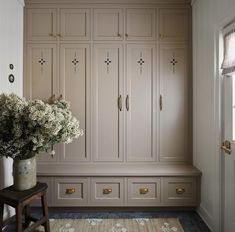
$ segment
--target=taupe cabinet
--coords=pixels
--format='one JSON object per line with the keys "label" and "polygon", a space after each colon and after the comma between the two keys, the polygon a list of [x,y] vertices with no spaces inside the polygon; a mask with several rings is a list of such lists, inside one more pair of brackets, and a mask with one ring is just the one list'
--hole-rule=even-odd
{"label": "taupe cabinet", "polygon": [[55,0],[51,0],[50,4],[39,4],[31,0],[26,2],[25,23],[26,27],[25,34],[25,97],[32,99],[64,98],[69,101],[74,115],[79,119],[85,135],[68,145],[60,144],[55,146],[56,155],[40,154],[38,161],[38,174],[40,179],[49,184],[49,203],[54,206],[192,206],[196,206],[200,199],[200,172],[191,165],[190,102],[190,9],[188,4],[171,5],[153,4],[140,5],[132,3],[127,4],[81,4],[78,0],[71,4],[61,1],[58,5]]}

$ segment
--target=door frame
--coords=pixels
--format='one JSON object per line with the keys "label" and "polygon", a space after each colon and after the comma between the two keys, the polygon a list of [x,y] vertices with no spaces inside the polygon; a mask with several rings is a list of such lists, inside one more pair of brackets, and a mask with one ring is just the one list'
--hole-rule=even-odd
{"label": "door frame", "polygon": [[223,93],[224,95],[223,88],[223,80],[224,76],[222,74],[221,66],[223,59],[223,37],[225,33],[225,29],[231,25],[235,25],[235,21],[233,17],[229,16],[214,26],[214,52],[215,56],[214,61],[214,79],[215,77],[214,84],[214,113],[215,133],[214,142],[215,140],[216,167],[217,170],[215,178],[219,180],[218,186],[216,191],[214,192],[216,196],[215,197],[218,202],[218,206],[215,221],[217,221],[216,227],[216,231],[223,232],[223,175],[224,171],[223,164],[223,155],[222,157],[223,152],[221,149],[221,145],[223,141],[224,133],[223,135],[224,130],[223,125]]}

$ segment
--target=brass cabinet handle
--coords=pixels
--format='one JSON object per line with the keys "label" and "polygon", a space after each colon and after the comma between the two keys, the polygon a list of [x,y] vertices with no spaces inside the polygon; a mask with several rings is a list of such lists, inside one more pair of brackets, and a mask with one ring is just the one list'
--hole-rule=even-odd
{"label": "brass cabinet handle", "polygon": [[128,34],[126,32],[125,36],[128,37]]}
{"label": "brass cabinet handle", "polygon": [[66,189],[66,192],[64,193],[68,194],[72,194],[76,192],[76,189],[74,188],[70,188]]}
{"label": "brass cabinet handle", "polygon": [[161,112],[163,108],[163,104],[162,95],[160,95],[159,105],[160,109]]}
{"label": "brass cabinet handle", "polygon": [[177,188],[176,191],[177,194],[181,194],[185,193],[185,189],[183,188]]}
{"label": "brass cabinet handle", "polygon": [[149,189],[147,188],[140,188],[139,190],[140,194],[147,194],[149,191]]}
{"label": "brass cabinet handle", "polygon": [[112,189],[110,188],[106,189],[103,189],[103,194],[108,194],[112,193]]}
{"label": "brass cabinet handle", "polygon": [[231,149],[231,142],[227,140],[223,142],[221,148],[221,149],[225,151],[225,153],[230,154],[231,154],[232,150]]}
{"label": "brass cabinet handle", "polygon": [[59,33],[56,35],[61,38],[63,36]]}
{"label": "brass cabinet handle", "polygon": [[118,107],[121,112],[122,110],[122,96],[120,95],[118,99]]}
{"label": "brass cabinet handle", "polygon": [[163,38],[167,37],[163,34],[159,33],[159,38],[163,39]]}
{"label": "brass cabinet handle", "polygon": [[129,111],[129,95],[127,95],[126,98],[126,110]]}
{"label": "brass cabinet handle", "polygon": [[117,33],[118,38],[119,37],[121,37],[123,36],[119,33]]}

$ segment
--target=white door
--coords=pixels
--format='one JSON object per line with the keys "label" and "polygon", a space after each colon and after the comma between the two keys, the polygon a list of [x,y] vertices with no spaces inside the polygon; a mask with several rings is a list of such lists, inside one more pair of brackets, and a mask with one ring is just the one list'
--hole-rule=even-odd
{"label": "white door", "polygon": [[223,207],[223,230],[221,231],[228,232],[235,232],[235,76],[232,77],[224,77],[224,119],[224,143],[222,144],[223,154]]}

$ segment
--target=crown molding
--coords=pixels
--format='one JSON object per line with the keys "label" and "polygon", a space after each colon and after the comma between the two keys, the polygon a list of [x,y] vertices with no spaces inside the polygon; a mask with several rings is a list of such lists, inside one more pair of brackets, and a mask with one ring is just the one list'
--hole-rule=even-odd
{"label": "crown molding", "polygon": [[60,4],[78,3],[83,4],[124,4],[135,4],[133,3],[140,4],[190,4],[191,2],[191,0],[25,0],[25,3],[28,4],[38,4],[42,3],[43,4],[51,4],[55,3]]}
{"label": "crown molding", "polygon": [[24,8],[25,4],[25,1],[23,0],[17,0],[19,4],[21,4]]}

